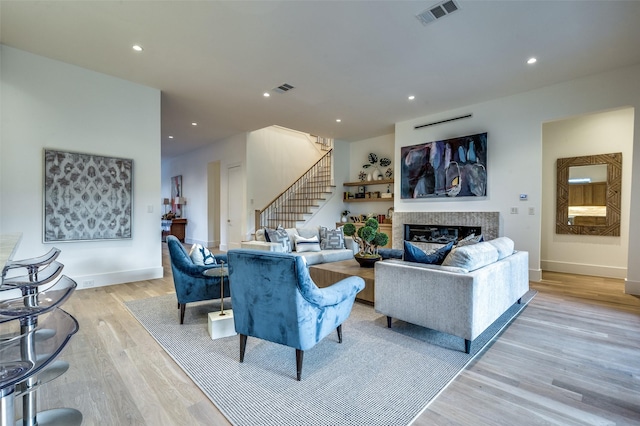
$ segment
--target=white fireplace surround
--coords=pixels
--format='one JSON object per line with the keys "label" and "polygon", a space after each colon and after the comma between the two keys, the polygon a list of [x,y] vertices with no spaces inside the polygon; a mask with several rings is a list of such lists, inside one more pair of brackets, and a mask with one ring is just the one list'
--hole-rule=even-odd
{"label": "white fireplace surround", "polygon": [[482,228],[482,233],[485,240],[495,239],[499,236],[500,222],[499,212],[397,212],[393,213],[392,232],[393,249],[403,249],[404,229],[405,224],[445,225],[454,226],[478,226]]}

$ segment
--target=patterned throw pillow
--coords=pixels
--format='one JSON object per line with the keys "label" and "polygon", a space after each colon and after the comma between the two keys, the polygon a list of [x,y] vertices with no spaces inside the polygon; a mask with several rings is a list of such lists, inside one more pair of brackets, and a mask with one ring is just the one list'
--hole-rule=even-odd
{"label": "patterned throw pillow", "polygon": [[320,244],[316,236],[309,238],[305,238],[300,236],[296,236],[295,239],[296,251],[300,253],[305,252],[317,252],[321,251]]}
{"label": "patterned throw pillow", "polygon": [[320,227],[320,246],[322,250],[336,250],[345,248],[344,237],[342,228],[331,230],[325,227]]}
{"label": "patterned throw pillow", "polygon": [[484,241],[482,233],[481,235],[475,236],[475,234],[472,234],[455,243],[456,247],[461,247],[463,246],[476,244]]}
{"label": "patterned throw pillow", "polygon": [[212,265],[217,264],[216,260],[213,254],[205,247],[199,244],[194,244],[189,252],[189,256],[194,264],[199,265]]}
{"label": "patterned throw pillow", "polygon": [[292,252],[292,243],[290,239],[289,240],[289,235],[284,228],[279,227],[276,229],[266,229],[265,236],[269,238],[266,239],[270,242],[278,242],[282,244],[285,252]]}
{"label": "patterned throw pillow", "polygon": [[414,245],[404,240],[404,261],[440,265],[442,263],[453,247],[453,241],[431,253],[427,254]]}

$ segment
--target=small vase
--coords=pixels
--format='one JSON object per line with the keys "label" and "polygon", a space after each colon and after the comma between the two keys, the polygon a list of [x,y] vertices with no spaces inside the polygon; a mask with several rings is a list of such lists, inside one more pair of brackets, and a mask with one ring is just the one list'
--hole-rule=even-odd
{"label": "small vase", "polygon": [[373,174],[373,180],[382,180],[383,178],[383,173],[376,167],[374,167]]}
{"label": "small vase", "polygon": [[346,223],[348,221],[347,217],[343,215],[341,218],[341,222],[344,223]]}
{"label": "small vase", "polygon": [[367,181],[372,181],[373,179],[372,173],[370,172],[368,173],[367,174]]}

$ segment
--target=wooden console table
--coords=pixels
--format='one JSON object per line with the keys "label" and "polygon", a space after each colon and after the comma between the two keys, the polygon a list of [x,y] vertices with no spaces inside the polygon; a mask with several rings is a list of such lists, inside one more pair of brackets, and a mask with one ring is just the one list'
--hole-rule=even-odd
{"label": "wooden console table", "polygon": [[365,288],[356,295],[357,300],[373,305],[374,303],[375,288],[374,284],[375,274],[375,268],[362,268],[354,258],[348,260],[312,265],[309,268],[309,272],[312,279],[318,287],[327,287],[341,280],[350,276],[358,276],[364,279],[365,283]]}
{"label": "wooden console table", "polygon": [[173,219],[171,222],[170,230],[162,230],[162,241],[166,241],[166,235],[172,235],[179,239],[180,241],[184,243],[186,230],[187,220],[188,219],[181,218],[177,219]]}

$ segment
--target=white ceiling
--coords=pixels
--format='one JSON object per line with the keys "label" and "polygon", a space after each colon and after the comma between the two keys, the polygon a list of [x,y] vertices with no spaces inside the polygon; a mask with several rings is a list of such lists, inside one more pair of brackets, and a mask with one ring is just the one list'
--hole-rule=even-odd
{"label": "white ceiling", "polygon": [[[232,135],[276,124],[313,134],[350,141],[391,133],[395,122],[492,99],[612,69],[640,63],[640,1],[459,1],[460,10],[425,27],[414,17],[437,1],[1,1],[0,6],[0,43],[162,90],[162,156],[172,157]],[[292,91],[265,98],[261,95],[286,82],[296,87]],[[130,47],[138,42],[145,50],[139,54]],[[539,61],[530,67],[525,61],[535,55]],[[411,93],[417,97],[413,102],[406,99]]]}

